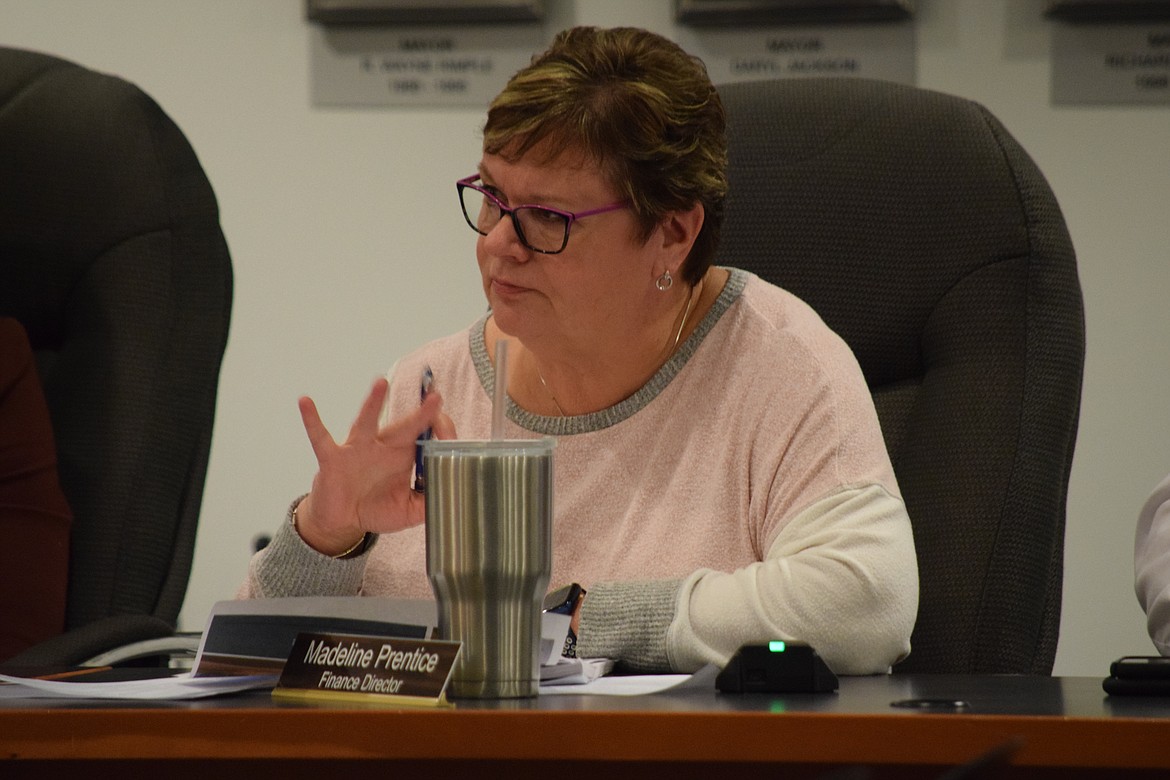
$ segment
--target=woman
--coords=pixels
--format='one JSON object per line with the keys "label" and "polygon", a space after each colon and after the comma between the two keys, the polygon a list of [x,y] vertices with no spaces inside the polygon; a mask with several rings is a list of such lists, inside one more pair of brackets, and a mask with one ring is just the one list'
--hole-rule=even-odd
{"label": "woman", "polygon": [[[510,81],[488,111],[480,170],[458,183],[464,215],[479,237],[475,249],[490,313],[466,331],[432,343],[400,361],[389,380],[376,382],[344,444],[334,443],[309,399],[300,399],[301,414],[320,467],[310,493],[290,510],[290,522],[254,560],[242,595],[355,594],[430,597],[424,562],[423,498],[409,489],[415,439],[430,426],[438,437],[488,438],[491,418],[492,357],[502,338],[510,340],[506,437],[557,436],[553,582],[580,582],[587,591],[577,614],[579,655],[616,658],[628,669],[692,671],[706,663],[723,663],[743,643],[777,638],[812,644],[838,674],[881,673],[907,653],[917,605],[917,571],[911,532],[864,380],[849,349],[799,299],[748,274],[714,266],[727,179],[723,108],[701,62],[657,35],[636,29],[569,29]],[[429,365],[439,390],[419,405],[418,378]]]}

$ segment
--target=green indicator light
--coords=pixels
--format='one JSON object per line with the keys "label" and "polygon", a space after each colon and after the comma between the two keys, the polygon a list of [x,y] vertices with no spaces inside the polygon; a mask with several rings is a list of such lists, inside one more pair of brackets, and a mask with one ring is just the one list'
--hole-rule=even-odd
{"label": "green indicator light", "polygon": [[786,645],[784,641],[770,641],[768,645],[770,652],[780,653],[785,651]]}

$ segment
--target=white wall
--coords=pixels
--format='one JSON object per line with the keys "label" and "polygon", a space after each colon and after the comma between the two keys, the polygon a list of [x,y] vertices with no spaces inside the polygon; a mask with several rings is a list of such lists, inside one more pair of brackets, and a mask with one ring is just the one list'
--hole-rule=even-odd
{"label": "white wall", "polygon": [[[408,348],[466,325],[483,310],[469,232],[458,214],[452,182],[475,168],[481,112],[477,110],[318,110],[308,104],[308,27],[300,0],[0,0],[0,44],[44,50],[135,81],[158,100],[190,137],[217,192],[237,277],[234,316],[221,382],[218,412],[196,558],[181,624],[199,630],[213,601],[231,597],[244,573],[253,535],[274,529],[290,499],[307,488],[315,467],[295,406],[300,393],[314,396],[334,433],[343,435],[372,379]],[[1042,0],[918,0],[918,84],[976,99],[994,111],[1044,169],[1063,207],[1078,252],[1088,327],[1088,351],[1079,441],[1069,497],[1064,616],[1056,673],[1100,677],[1116,655],[1152,652],[1132,590],[1132,536],[1143,497],[1170,468],[1170,158],[1170,107],[1052,107],[1048,98],[1048,24],[1041,19]],[[670,34],[673,26],[670,1],[550,0],[551,11],[566,24],[635,24]]]}

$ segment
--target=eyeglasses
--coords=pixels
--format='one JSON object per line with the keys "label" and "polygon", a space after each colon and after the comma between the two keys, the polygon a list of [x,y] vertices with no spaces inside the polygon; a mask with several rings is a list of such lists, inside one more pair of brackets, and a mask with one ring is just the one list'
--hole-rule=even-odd
{"label": "eyeglasses", "polygon": [[567,245],[570,228],[577,219],[627,208],[629,203],[621,202],[575,213],[539,205],[522,205],[510,208],[488,189],[474,182],[481,179],[480,175],[473,175],[456,182],[464,216],[469,226],[479,234],[486,235],[500,222],[504,215],[511,217],[517,236],[523,245],[536,252],[547,254],[561,253]]}

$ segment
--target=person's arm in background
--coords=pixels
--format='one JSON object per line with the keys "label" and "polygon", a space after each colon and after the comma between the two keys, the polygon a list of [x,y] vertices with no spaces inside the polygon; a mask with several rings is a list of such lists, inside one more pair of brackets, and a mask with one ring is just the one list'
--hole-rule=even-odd
{"label": "person's arm in background", "polygon": [[49,414],[27,337],[18,320],[0,317],[0,536],[0,616],[0,660],[6,659],[39,642],[64,632],[65,623],[69,547],[72,513],[59,485],[55,443]]}
{"label": "person's arm in background", "polygon": [[722,666],[742,644],[778,639],[808,642],[838,674],[881,674],[909,652],[909,638],[917,612],[917,567],[909,521],[902,502],[877,485],[859,489],[848,488],[817,502],[791,520],[773,542],[764,560],[733,572],[701,570],[681,581],[602,583],[590,588],[581,608],[578,655],[619,658],[634,670],[692,672],[709,662]]}
{"label": "person's arm in background", "polygon": [[[707,663],[723,666],[741,645],[777,639],[809,643],[837,674],[880,674],[908,655],[918,607],[918,570],[911,526],[903,501],[880,484],[846,485],[818,499],[789,518],[768,547],[763,560],[729,572],[701,569],[680,580],[601,582],[590,585],[578,611],[577,655],[615,659],[631,671],[692,673]],[[678,517],[686,518],[687,507],[677,507]]]}
{"label": "person's arm in background", "polygon": [[1167,476],[1153,491],[1140,513],[1135,538],[1135,593],[1147,615],[1147,626],[1149,634],[1161,655],[1170,655],[1170,476]]}

